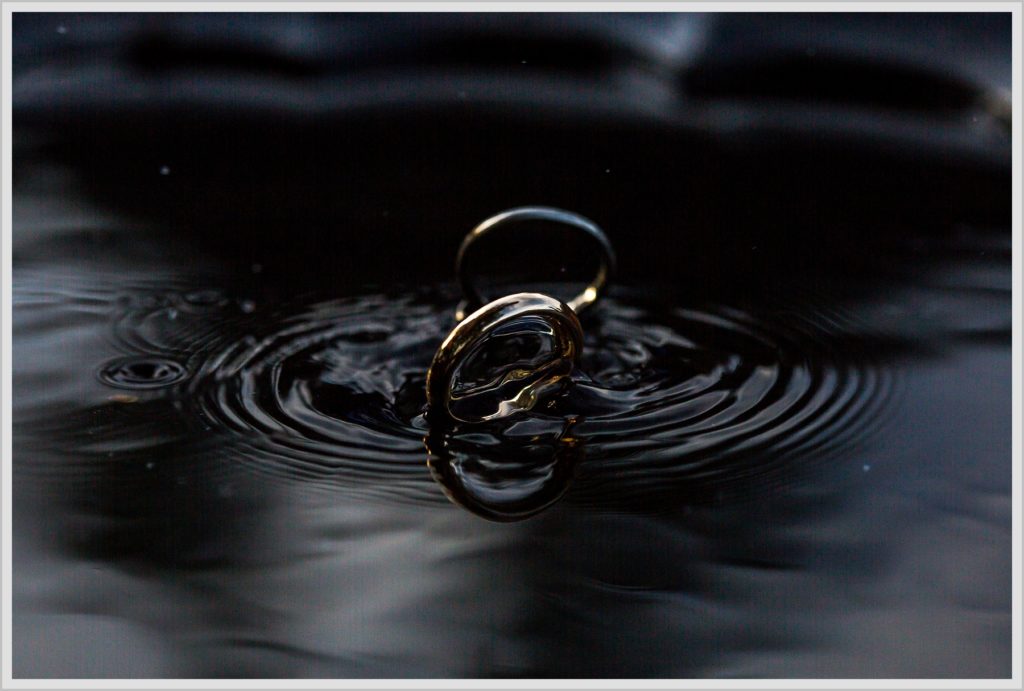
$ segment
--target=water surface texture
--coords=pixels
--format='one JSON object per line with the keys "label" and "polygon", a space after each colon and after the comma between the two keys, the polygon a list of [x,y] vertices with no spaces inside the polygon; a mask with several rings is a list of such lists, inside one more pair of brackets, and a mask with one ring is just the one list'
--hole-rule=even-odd
{"label": "water surface texture", "polygon": [[[900,17],[885,30],[840,19],[843,59],[805,67],[780,59],[775,95],[758,92],[737,35],[777,36],[757,50],[784,56],[794,44],[804,56],[819,18],[762,16],[552,17],[519,23],[474,17],[252,17],[28,15],[15,18],[14,343],[14,677],[1008,677],[1011,658],[1011,264],[1009,136],[972,90],[1009,62],[1009,22],[976,17],[953,31],[938,16]],[[438,424],[426,415],[425,377],[436,349],[455,324],[454,254],[464,233],[489,214],[523,203],[556,205],[585,214],[605,227],[622,265],[609,295],[581,318],[585,342],[578,368],[534,408],[479,425]],[[480,259],[503,288],[572,296],[595,259],[567,239],[538,232]],[[905,41],[963,43],[962,64],[918,50],[891,79],[939,79],[949,98],[868,92],[888,63],[858,63],[867,35],[876,54],[894,60]],[[464,387],[494,380],[489,361],[520,347],[523,361],[544,356],[543,333],[530,325],[461,374]],[[859,87],[810,99],[807,86],[840,77]]]}

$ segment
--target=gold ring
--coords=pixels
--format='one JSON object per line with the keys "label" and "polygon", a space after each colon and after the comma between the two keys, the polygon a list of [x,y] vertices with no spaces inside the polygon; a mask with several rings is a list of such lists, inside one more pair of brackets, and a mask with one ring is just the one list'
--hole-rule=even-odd
{"label": "gold ring", "polygon": [[[478,422],[500,418],[519,410],[529,410],[545,395],[565,381],[578,363],[583,344],[582,328],[573,308],[558,300],[538,293],[518,293],[492,301],[459,322],[437,350],[427,374],[426,393],[429,413],[435,417],[440,409],[451,419],[464,422]],[[488,348],[500,348],[503,343],[510,346],[497,363],[488,363]]]}
{"label": "gold ring", "polygon": [[596,241],[600,252],[600,262],[596,275],[581,293],[567,303],[574,312],[579,313],[591,305],[599,298],[615,268],[615,254],[607,237],[596,223],[578,214],[553,207],[531,206],[511,209],[490,217],[479,224],[464,238],[456,257],[456,274],[465,298],[456,310],[456,319],[462,321],[467,313],[483,305],[486,301],[477,289],[467,268],[467,254],[470,247],[483,236],[497,228],[514,222],[536,220],[565,224],[582,231]]}

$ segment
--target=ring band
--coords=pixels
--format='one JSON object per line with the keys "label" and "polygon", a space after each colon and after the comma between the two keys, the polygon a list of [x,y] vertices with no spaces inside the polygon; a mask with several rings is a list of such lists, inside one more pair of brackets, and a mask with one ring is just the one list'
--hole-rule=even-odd
{"label": "ring band", "polygon": [[[491,302],[460,321],[439,347],[428,370],[426,382],[426,395],[429,410],[436,410],[440,407],[450,418],[465,422],[476,422],[481,420],[463,418],[453,410],[452,382],[459,368],[474,346],[483,343],[496,329],[514,320],[529,316],[539,317],[551,327],[551,336],[555,344],[555,356],[548,365],[556,364],[558,360],[570,360],[573,367],[578,364],[583,345],[582,327],[574,311],[565,304],[553,298],[537,293],[517,293]],[[526,385],[518,396],[502,405],[512,409],[530,409],[536,401],[531,386]],[[480,419],[489,419],[509,411],[503,409]]]}
{"label": "ring band", "polygon": [[600,263],[596,276],[582,292],[566,304],[576,313],[580,313],[599,298],[615,268],[615,254],[607,237],[596,223],[580,215],[554,207],[532,206],[511,209],[486,219],[472,230],[463,240],[456,257],[456,275],[466,299],[457,307],[456,318],[462,322],[467,313],[477,309],[486,302],[474,284],[471,276],[466,269],[466,258],[469,247],[478,239],[502,225],[517,221],[540,220],[564,224],[583,231],[596,241],[600,249]]}

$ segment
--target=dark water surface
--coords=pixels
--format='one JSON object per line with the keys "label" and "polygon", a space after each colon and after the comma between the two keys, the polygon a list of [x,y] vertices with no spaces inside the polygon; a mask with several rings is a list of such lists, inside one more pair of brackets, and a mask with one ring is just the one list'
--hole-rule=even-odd
{"label": "dark water surface", "polygon": [[924,252],[941,255],[912,284],[840,307],[805,302],[741,307],[647,295],[641,286],[621,287],[586,322],[586,347],[575,402],[586,417],[575,433],[586,443],[567,494],[554,507],[522,523],[492,524],[448,502],[426,467],[423,381],[433,352],[453,324],[453,287],[291,293],[272,261],[231,275],[207,270],[191,253],[140,233],[103,232],[48,207],[46,238],[20,243],[15,278],[15,657],[18,674],[543,676],[638,675],[998,675],[1010,660],[1009,238],[968,228],[940,247],[931,241]]}
{"label": "dark water surface", "polygon": [[[14,676],[591,677],[1004,677],[1011,665],[1011,252],[1008,138],[981,113],[899,113],[858,121],[870,135],[771,123],[743,125],[743,104],[669,119],[648,78],[623,82],[637,112],[606,119],[542,108],[557,85],[529,76],[540,120],[517,108],[519,96],[464,75],[453,106],[396,100],[369,115],[323,104],[313,118],[291,72],[260,79],[277,106],[225,104],[217,95],[250,93],[199,80],[167,87],[180,64],[148,64],[157,53],[131,53],[133,101],[99,70],[92,88],[80,70],[20,53],[14,187]],[[458,294],[450,268],[461,234],[492,212],[534,202],[567,207],[604,225],[623,267],[607,298],[582,318],[586,348],[570,388],[542,409],[482,432],[431,429],[424,416],[426,368],[453,323]],[[573,280],[588,273],[591,259],[567,240],[533,239],[497,251],[492,267],[514,286],[573,294],[551,271]],[[434,477],[461,482],[462,502],[510,522],[490,521],[450,501]],[[214,61],[206,77],[235,80],[237,66]],[[450,462],[448,475],[428,469],[427,435],[436,463]]]}

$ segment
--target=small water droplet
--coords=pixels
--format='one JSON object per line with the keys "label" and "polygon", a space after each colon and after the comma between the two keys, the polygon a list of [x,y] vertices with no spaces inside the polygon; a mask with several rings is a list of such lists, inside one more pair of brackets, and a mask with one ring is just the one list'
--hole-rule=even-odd
{"label": "small water droplet", "polygon": [[259,263],[253,263],[250,268],[252,273],[257,274],[261,273],[263,270],[263,265]]}
{"label": "small water droplet", "polygon": [[56,28],[56,32],[61,35],[66,35],[68,30],[66,26],[62,25],[58,25]]}
{"label": "small water droplet", "polygon": [[870,471],[871,467],[869,464],[864,464],[862,468],[864,473]]}
{"label": "small water droplet", "polygon": [[117,360],[107,364],[98,374],[101,381],[106,384],[117,387],[142,389],[157,388],[170,385],[179,381],[187,375],[187,370],[181,365],[174,361],[155,357],[131,357]]}
{"label": "small water droplet", "polygon": [[242,300],[239,304],[241,311],[248,314],[253,312],[255,310],[256,306],[254,302],[250,300]]}
{"label": "small water droplet", "polygon": [[161,176],[168,176],[170,173],[170,167],[166,165],[164,165],[160,167],[159,172]]}
{"label": "small water droplet", "polygon": [[146,462],[145,467],[147,470],[151,470],[155,467],[155,463],[151,461],[147,461],[149,462]]}
{"label": "small water droplet", "polygon": [[610,168],[606,168],[604,172],[607,174],[608,174],[612,171],[611,170]]}

